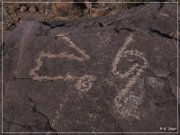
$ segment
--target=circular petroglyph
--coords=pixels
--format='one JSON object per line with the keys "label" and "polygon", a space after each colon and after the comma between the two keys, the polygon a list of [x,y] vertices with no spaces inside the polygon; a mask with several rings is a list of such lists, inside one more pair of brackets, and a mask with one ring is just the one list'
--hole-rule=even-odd
{"label": "circular petroglyph", "polygon": [[88,91],[92,86],[92,82],[96,80],[96,77],[91,75],[85,75],[81,77],[80,77],[75,86],[77,90],[81,91],[82,92],[88,92]]}

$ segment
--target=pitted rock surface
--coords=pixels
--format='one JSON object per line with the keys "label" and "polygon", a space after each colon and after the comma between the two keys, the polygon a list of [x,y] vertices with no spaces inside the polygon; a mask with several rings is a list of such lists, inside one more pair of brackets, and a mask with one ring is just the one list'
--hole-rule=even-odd
{"label": "pitted rock surface", "polygon": [[[177,132],[177,102],[180,103],[180,97],[177,101],[177,60],[177,37],[168,34],[177,31],[177,8],[176,4],[155,4],[149,4],[118,13],[119,14],[92,19],[84,19],[74,22],[66,22],[62,25],[46,24],[34,21],[22,21],[20,25],[11,32],[6,32],[4,36],[4,62],[3,60],[4,70],[3,76],[4,84],[3,89],[4,105],[4,115],[3,119],[5,132]],[[160,128],[167,127],[174,129],[164,131]]]}

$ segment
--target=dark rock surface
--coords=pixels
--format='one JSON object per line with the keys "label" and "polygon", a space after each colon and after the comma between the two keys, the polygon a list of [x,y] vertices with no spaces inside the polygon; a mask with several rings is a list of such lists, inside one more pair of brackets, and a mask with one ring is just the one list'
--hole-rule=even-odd
{"label": "dark rock surface", "polygon": [[[92,19],[86,19],[74,22],[68,22],[63,25],[51,26],[39,22],[29,21],[21,22],[20,26],[16,28],[11,32],[6,32],[4,38],[4,72],[3,76],[4,84],[3,88],[4,106],[3,110],[4,114],[4,132],[105,132],[177,132],[177,102],[180,102],[180,98],[177,99],[177,60],[177,37],[168,34],[171,32],[177,33],[177,23],[176,4],[150,4],[140,7],[131,9],[115,15]],[[165,131],[164,128],[172,128]]]}

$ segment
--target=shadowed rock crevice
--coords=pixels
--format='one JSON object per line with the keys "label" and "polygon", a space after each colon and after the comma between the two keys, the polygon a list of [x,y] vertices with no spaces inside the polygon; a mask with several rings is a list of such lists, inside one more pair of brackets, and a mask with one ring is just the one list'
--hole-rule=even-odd
{"label": "shadowed rock crevice", "polygon": [[45,130],[43,128],[39,128],[36,126],[25,125],[14,122],[5,120],[3,121],[5,122],[12,125],[16,125],[20,126],[25,129],[30,130],[33,128],[41,130]]}
{"label": "shadowed rock crevice", "polygon": [[164,5],[164,3],[160,3],[160,5],[158,9],[159,12],[163,7]]}
{"label": "shadowed rock crevice", "polygon": [[[43,113],[38,111],[37,106],[36,108],[36,103],[30,98],[32,97],[28,97],[28,99],[32,105],[33,109],[33,111],[39,115],[40,115],[45,118],[47,122],[46,121],[45,128],[47,131],[57,132],[57,131],[53,129],[50,125],[50,122],[48,117]],[[38,125],[35,126],[38,127]],[[37,115],[37,117],[38,117],[38,116]],[[36,124],[37,124],[37,123],[36,122]],[[41,126],[41,125],[40,124],[40,126]]]}
{"label": "shadowed rock crevice", "polygon": [[131,28],[127,28],[125,27],[123,28],[117,28],[119,29],[115,28],[113,29],[117,32],[115,33],[120,33],[121,30],[125,30],[130,32],[134,32],[137,31]]}
{"label": "shadowed rock crevice", "polygon": [[177,40],[177,37],[172,37],[172,36],[165,33],[162,33],[161,31],[154,29],[150,29],[151,32],[156,34],[162,37],[170,39],[174,39]]}
{"label": "shadowed rock crevice", "polygon": [[43,24],[51,27],[52,28],[60,27],[64,27],[65,26],[67,22],[63,22],[62,20],[62,22],[58,21],[54,21],[49,23],[47,22],[42,22]]}

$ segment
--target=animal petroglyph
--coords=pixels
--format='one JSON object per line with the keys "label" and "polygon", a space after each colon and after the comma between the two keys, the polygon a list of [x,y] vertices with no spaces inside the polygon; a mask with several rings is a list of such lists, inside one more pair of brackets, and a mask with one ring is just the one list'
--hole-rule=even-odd
{"label": "animal petroglyph", "polygon": [[68,43],[67,46],[73,49],[78,52],[81,56],[82,57],[76,56],[67,52],[63,52],[58,54],[53,54],[49,52],[40,52],[36,60],[35,61],[37,64],[37,66],[31,70],[30,71],[30,75],[32,78],[32,79],[40,81],[45,80],[58,80],[69,81],[73,81],[77,80],[77,84],[75,86],[77,89],[83,92],[87,92],[91,87],[92,86],[92,82],[96,80],[96,77],[92,75],[88,75],[86,74],[80,77],[74,76],[69,73],[69,72],[64,76],[60,75],[54,76],[41,75],[41,76],[36,73],[40,69],[43,64],[42,58],[43,60],[44,58],[51,59],[62,59],[73,60],[81,62],[83,62],[90,59],[90,56],[86,54],[84,50],[80,49],[74,42],[72,42],[70,38],[62,34],[60,34],[56,36],[59,37],[60,37]]}
{"label": "animal petroglyph", "polygon": [[[146,59],[143,54],[137,50],[126,50],[129,45],[133,42],[133,35],[131,34],[126,38],[125,42],[118,52],[112,64],[112,71],[113,75],[117,76],[118,78],[123,79],[129,77],[130,77],[129,80],[125,86],[125,88],[121,89],[121,90],[115,98],[114,101],[114,107],[115,111],[119,113],[122,117],[133,117],[138,119],[140,118],[138,110],[138,106],[141,104],[142,100],[142,95],[139,95],[138,97],[133,94],[132,93],[131,89],[132,87],[136,82],[138,78],[141,74],[146,67],[147,69],[148,63]],[[131,59],[129,59],[129,56],[133,56],[134,58],[138,58],[143,60],[143,64],[141,65],[137,63],[133,64],[129,69],[129,70],[124,73],[120,73],[117,68],[119,63],[121,62],[122,58],[124,58],[128,61],[131,62]]]}

